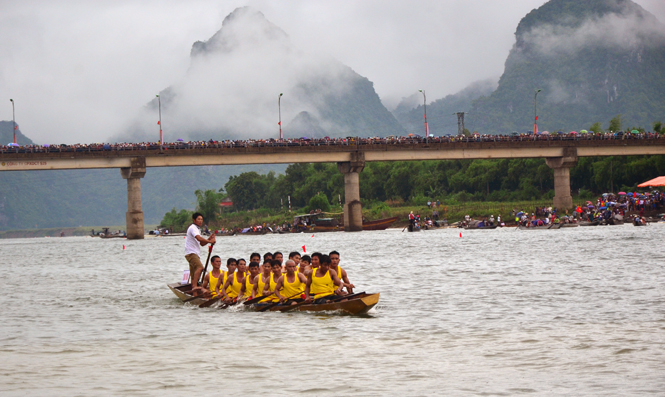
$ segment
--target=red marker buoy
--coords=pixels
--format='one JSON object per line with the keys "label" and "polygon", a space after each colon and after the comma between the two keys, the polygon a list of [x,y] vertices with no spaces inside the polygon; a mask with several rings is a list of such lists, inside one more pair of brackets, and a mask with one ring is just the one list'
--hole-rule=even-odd
{"label": "red marker buoy", "polygon": [[306,253],[306,249],[305,245],[302,246],[303,252],[304,253]]}
{"label": "red marker buoy", "polygon": [[462,234],[460,231],[459,237],[462,238]]}
{"label": "red marker buoy", "polygon": [[123,244],[122,249],[125,250],[125,245],[124,246]]}

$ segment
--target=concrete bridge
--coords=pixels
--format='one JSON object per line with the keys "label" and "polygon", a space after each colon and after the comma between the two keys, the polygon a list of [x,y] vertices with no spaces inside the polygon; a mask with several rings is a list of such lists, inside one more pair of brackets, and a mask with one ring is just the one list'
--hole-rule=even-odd
{"label": "concrete bridge", "polygon": [[558,208],[572,208],[572,197],[570,191],[570,168],[575,165],[579,157],[598,156],[665,155],[665,139],[589,139],[557,140],[544,139],[524,140],[499,138],[500,140],[438,141],[427,143],[416,140],[381,141],[361,140],[343,142],[335,141],[295,142],[266,142],[182,144],[175,147],[141,146],[105,148],[101,147],[62,147],[30,149],[12,149],[0,151],[0,171],[111,168],[119,168],[128,188],[127,235],[129,239],[142,239],[144,234],[140,179],[144,177],[148,167],[254,164],[335,162],[344,175],[345,189],[344,224],[346,231],[362,231],[362,217],[359,190],[359,173],[363,170],[365,162],[380,161],[447,160],[471,159],[530,158],[545,158],[547,165],[554,170],[555,197],[552,204]]}

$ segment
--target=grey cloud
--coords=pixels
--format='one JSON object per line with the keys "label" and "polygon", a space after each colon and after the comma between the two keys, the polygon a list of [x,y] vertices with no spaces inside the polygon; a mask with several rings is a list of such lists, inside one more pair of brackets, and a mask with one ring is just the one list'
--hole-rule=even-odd
{"label": "grey cloud", "polygon": [[574,53],[588,46],[631,48],[642,45],[665,44],[665,26],[657,20],[638,13],[631,12],[625,15],[611,13],[599,18],[588,19],[576,28],[571,28],[566,22],[546,25],[535,28],[524,35],[524,42],[536,49],[544,55],[553,56]]}

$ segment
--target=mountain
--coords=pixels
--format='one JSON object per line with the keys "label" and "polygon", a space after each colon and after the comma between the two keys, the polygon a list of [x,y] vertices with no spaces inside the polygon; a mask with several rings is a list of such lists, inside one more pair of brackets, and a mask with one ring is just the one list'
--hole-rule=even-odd
{"label": "mountain", "polygon": [[[14,126],[13,121],[0,121],[0,145],[5,145],[9,143],[13,142],[13,128]],[[16,135],[17,143],[20,145],[26,145],[33,144],[33,141],[28,138],[21,133],[20,129],[17,123]]]}
{"label": "mountain", "polygon": [[[491,82],[475,83],[458,93],[428,104],[427,110],[431,133],[438,135],[458,132],[454,112],[467,111],[466,122],[467,129],[491,134],[533,131],[536,89],[541,89],[537,96],[538,130],[563,131],[586,129],[598,121],[606,128],[613,117],[620,114],[625,128],[641,126],[650,129],[655,121],[662,121],[665,117],[665,102],[661,98],[665,88],[665,26],[652,15],[631,0],[552,0],[527,14],[519,23],[515,33],[516,41],[506,60],[504,72],[494,90]],[[392,112],[410,133],[422,134],[423,128],[422,96],[413,95]]]}
{"label": "mountain", "polygon": [[[221,29],[206,41],[198,41],[193,44],[190,54],[190,66],[185,76],[160,93],[162,117],[166,140],[185,139],[220,139],[275,138],[279,133],[278,118],[280,109],[284,137],[316,136],[378,136],[404,134],[404,130],[390,112],[383,106],[370,81],[336,60],[308,54],[295,48],[286,32],[266,19],[262,13],[250,7],[242,7],[235,10],[224,19]],[[156,97],[143,110],[137,120],[120,140],[139,141],[155,135],[159,102]],[[282,96],[278,107],[278,97],[281,92]]]}
{"label": "mountain", "polygon": [[[127,186],[118,169],[94,169],[90,170],[24,171],[0,172],[0,230],[59,227],[124,225],[127,208]],[[270,171],[283,172],[286,165],[245,165],[239,166],[176,167],[160,168],[148,168],[145,177],[141,180],[142,188],[142,207],[146,224],[158,224],[166,213],[173,208],[195,209],[196,204],[195,190],[218,189],[224,186],[230,176],[251,171],[263,173]]]}
{"label": "mountain", "polygon": [[[497,82],[493,80],[484,80],[473,83],[459,92],[437,100],[427,105],[427,116],[430,133],[439,136],[449,134],[456,135],[458,130],[456,112],[468,112],[474,100],[491,94],[497,88]],[[400,123],[404,126],[408,133],[424,135],[424,118],[423,97],[421,93],[416,93],[401,102],[392,112]],[[473,128],[473,115],[466,115],[466,125],[469,129]]]}
{"label": "mountain", "polygon": [[665,85],[665,27],[652,15],[630,0],[552,0],[522,18],[516,30],[516,43],[510,52],[497,88],[491,95],[475,101],[470,109],[478,130],[484,133],[504,133],[533,130],[535,89],[542,89],[537,98],[538,125],[540,130],[577,130],[590,127],[595,122],[606,123],[615,116],[621,114],[626,127],[633,126],[651,127],[652,123],[665,117],[665,103],[662,99]]}

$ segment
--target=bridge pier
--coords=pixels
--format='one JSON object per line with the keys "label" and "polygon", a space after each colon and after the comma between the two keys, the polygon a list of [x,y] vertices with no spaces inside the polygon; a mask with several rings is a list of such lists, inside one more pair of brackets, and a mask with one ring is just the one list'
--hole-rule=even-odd
{"label": "bridge pier", "polygon": [[337,165],[340,172],[344,174],[345,203],[344,206],[344,230],[348,232],[358,231],[362,231],[362,208],[360,200],[359,183],[359,174],[364,169],[365,161],[363,152],[351,152],[351,162],[338,162]]}
{"label": "bridge pier", "polygon": [[145,157],[131,159],[131,167],[125,167],[121,168],[121,174],[123,178],[127,180],[128,202],[128,210],[126,213],[126,229],[127,239],[144,239],[144,215],[142,210],[141,197],[141,186],[140,179],[144,177],[146,172],[146,166]]}
{"label": "bridge pier", "polygon": [[563,157],[546,158],[546,163],[554,172],[554,183],[555,195],[553,201],[553,206],[558,209],[571,209],[573,205],[570,186],[570,168],[577,164],[577,148],[565,148]]}

